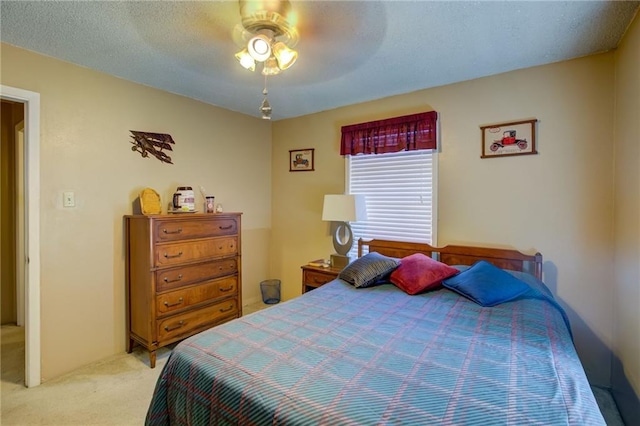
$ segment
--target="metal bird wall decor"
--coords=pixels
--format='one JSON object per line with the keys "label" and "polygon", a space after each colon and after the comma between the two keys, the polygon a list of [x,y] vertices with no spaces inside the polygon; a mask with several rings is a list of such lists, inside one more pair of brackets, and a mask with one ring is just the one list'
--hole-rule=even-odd
{"label": "metal bird wall decor", "polygon": [[162,162],[173,164],[170,157],[162,151],[165,150],[172,151],[172,147],[170,146],[175,144],[170,134],[165,134],[145,132],[130,130],[132,139],[131,143],[134,145],[131,149],[140,153],[142,157],[148,157],[149,153],[150,153]]}

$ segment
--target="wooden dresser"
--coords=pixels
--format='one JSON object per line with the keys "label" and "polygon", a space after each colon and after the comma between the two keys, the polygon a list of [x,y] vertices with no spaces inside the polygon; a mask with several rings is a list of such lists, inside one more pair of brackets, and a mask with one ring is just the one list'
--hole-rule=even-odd
{"label": "wooden dresser", "polygon": [[150,367],[155,367],[157,349],[242,315],[241,290],[241,213],[200,214],[191,213],[164,215],[125,215],[125,267],[128,301],[129,342],[127,350],[130,354],[136,341],[150,351]]}

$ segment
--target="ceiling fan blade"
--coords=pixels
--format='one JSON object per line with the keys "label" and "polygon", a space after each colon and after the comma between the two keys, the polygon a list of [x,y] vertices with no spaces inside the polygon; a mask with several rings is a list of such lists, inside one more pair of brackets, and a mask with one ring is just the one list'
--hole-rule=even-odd
{"label": "ceiling fan blade", "polygon": [[233,27],[232,34],[232,38],[234,43],[239,47],[246,47],[247,43],[253,34],[246,30],[242,25],[243,24],[238,23]]}

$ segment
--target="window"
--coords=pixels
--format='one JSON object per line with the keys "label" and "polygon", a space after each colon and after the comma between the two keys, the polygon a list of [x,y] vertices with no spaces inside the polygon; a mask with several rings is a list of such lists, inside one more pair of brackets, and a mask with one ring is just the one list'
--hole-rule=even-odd
{"label": "window", "polygon": [[[437,154],[435,150],[416,150],[373,155],[355,155],[347,156],[347,194],[365,194],[367,209],[367,221],[351,223],[355,242],[360,238],[372,239],[372,238],[397,240],[414,242],[435,243],[435,174]],[[348,255],[352,258],[357,257],[357,243]]]}
{"label": "window", "polygon": [[[367,220],[350,223],[355,239],[387,239],[435,244],[435,177],[438,133],[437,128],[438,113],[434,111],[420,113],[344,126],[341,130],[341,155],[347,156],[347,179],[346,192],[350,194],[364,194],[367,206]],[[352,257],[357,257],[357,244],[348,254]]]}

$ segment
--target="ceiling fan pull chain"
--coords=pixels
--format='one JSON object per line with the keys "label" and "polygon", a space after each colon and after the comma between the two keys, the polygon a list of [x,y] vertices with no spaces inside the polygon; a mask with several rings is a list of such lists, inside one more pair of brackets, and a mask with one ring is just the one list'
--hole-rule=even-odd
{"label": "ceiling fan pull chain", "polygon": [[271,119],[271,115],[272,109],[268,101],[267,97],[268,93],[267,86],[267,75],[265,75],[264,78],[264,85],[263,92],[264,98],[260,107],[260,110],[262,114],[262,119],[269,120]]}

